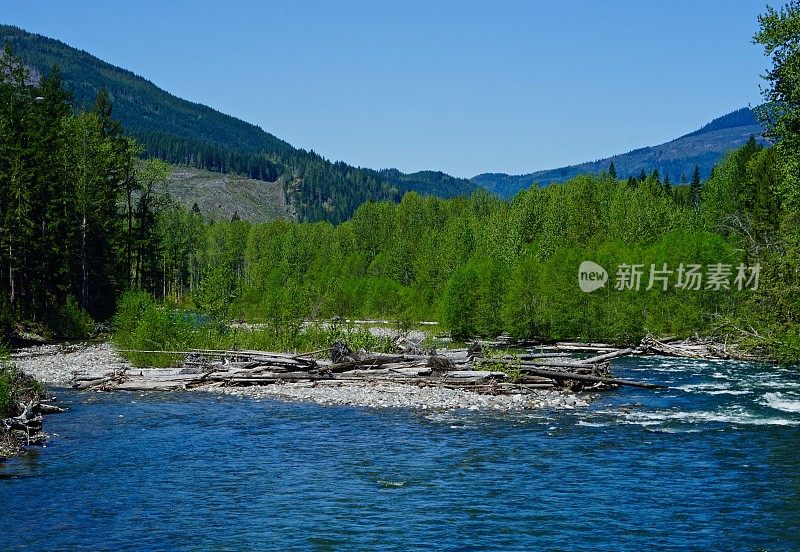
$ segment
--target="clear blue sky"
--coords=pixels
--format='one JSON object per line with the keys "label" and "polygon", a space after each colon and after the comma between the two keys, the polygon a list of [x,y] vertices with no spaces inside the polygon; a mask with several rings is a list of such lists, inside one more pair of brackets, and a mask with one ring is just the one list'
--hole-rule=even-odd
{"label": "clear blue sky", "polygon": [[298,147],[313,149],[331,159],[374,168],[396,167],[404,171],[438,169],[466,178],[481,172],[524,173],[599,158],[672,139],[734,109],[760,101],[758,82],[768,63],[751,39],[765,0],[683,1],[461,1],[269,2],[256,0],[223,2],[201,1],[0,1],[0,21],[55,38],[143,76],[180,97],[205,104],[258,125]]}

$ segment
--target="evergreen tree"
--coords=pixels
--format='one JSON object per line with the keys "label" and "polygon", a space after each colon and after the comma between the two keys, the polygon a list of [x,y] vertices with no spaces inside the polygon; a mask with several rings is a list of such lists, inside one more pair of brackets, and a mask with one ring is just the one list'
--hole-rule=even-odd
{"label": "evergreen tree", "polygon": [[17,317],[38,320],[56,320],[61,309],[74,296],[80,307],[99,317],[109,316],[113,312],[115,296],[125,284],[120,269],[124,239],[119,216],[121,180],[134,159],[118,124],[110,119],[110,105],[100,97],[96,110],[90,113],[71,114],[70,96],[64,89],[58,67],[54,67],[35,84],[31,84],[24,66],[7,47],[0,59],[0,246],[0,302]]}
{"label": "evergreen tree", "polygon": [[615,165],[613,161],[611,161],[609,165],[608,172],[609,176],[614,179],[618,178],[617,177],[617,173]]}
{"label": "evergreen tree", "polygon": [[159,290],[163,281],[160,259],[160,245],[156,229],[158,215],[163,206],[162,198],[157,187],[165,183],[170,173],[170,167],[164,162],[157,159],[150,159],[137,169],[136,179],[138,183],[139,195],[135,209],[135,238],[136,250],[133,268],[133,282],[136,287],[153,292]]}
{"label": "evergreen tree", "polygon": [[651,174],[651,176],[652,180],[657,184],[661,184],[661,183],[660,173],[657,167],[656,170],[655,168]]}
{"label": "evergreen tree", "polygon": [[699,206],[700,202],[701,181],[700,170],[699,165],[696,165],[694,169],[690,185],[692,201],[695,208]]}

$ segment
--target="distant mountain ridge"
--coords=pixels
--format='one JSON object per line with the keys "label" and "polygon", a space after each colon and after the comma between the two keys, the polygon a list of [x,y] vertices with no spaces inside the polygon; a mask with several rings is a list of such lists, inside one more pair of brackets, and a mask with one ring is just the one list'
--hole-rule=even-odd
{"label": "distant mountain ridge", "polygon": [[[178,98],[132,72],[112,65],[62,42],[7,25],[0,25],[0,44],[11,43],[19,57],[32,68],[35,75],[48,73],[54,64],[58,64],[65,87],[73,93],[76,107],[90,107],[101,86],[108,91],[113,102],[114,116],[122,122],[127,132],[144,144],[147,154],[176,165],[194,167],[200,171],[174,171],[171,183],[184,203],[193,204],[192,194],[202,194],[194,202],[207,206],[216,217],[227,217],[231,208],[249,214],[254,221],[264,217],[292,218],[303,221],[327,220],[335,223],[348,219],[359,205],[368,200],[398,200],[408,191],[447,197],[470,194],[482,187],[501,197],[508,198],[535,183],[542,185],[563,182],[580,174],[603,172],[613,160],[619,178],[657,170],[677,184],[683,175],[689,179],[696,164],[705,178],[726,152],[743,145],[751,135],[760,136],[763,131],[750,108],[743,108],[713,120],[699,129],[669,142],[594,161],[521,175],[485,172],[470,179],[457,178],[439,171],[402,172],[396,169],[374,170],[328,160],[314,152],[298,148],[254,125],[200,104]],[[217,178],[202,171],[235,175],[242,178]],[[276,204],[257,209],[255,201],[272,201]],[[219,201],[224,192],[240,196],[227,201]],[[256,190],[259,181],[269,184],[262,193]],[[213,200],[201,196],[208,192]]]}
{"label": "distant mountain ridge", "polygon": [[695,166],[699,166],[702,178],[707,178],[713,166],[717,164],[726,152],[744,145],[752,134],[762,143],[767,142],[761,137],[764,129],[758,122],[752,109],[745,107],[717,118],[697,130],[660,145],[635,149],[629,152],[594,161],[520,175],[511,175],[503,173],[484,173],[471,178],[472,182],[502,197],[511,197],[521,190],[536,184],[542,186],[552,183],[563,182],[580,174],[590,173],[597,174],[608,169],[613,161],[619,179],[637,175],[643,170],[648,174],[657,168],[662,177],[669,176],[670,182],[679,183],[683,177],[690,179]]}
{"label": "distant mountain ridge", "polygon": [[271,182],[279,182],[287,193],[299,220],[326,220],[337,222],[347,219],[362,202],[370,200],[399,200],[408,190],[425,194],[435,193],[444,197],[471,193],[478,187],[468,180],[455,178],[443,173],[424,172],[411,175],[393,171],[386,177],[379,171],[352,166],[342,162],[333,163],[314,152],[297,148],[256,126],[203,105],[178,98],[130,71],[111,65],[86,52],[69,46],[57,40],[31,33],[10,25],[0,25],[0,45],[10,43],[19,57],[36,72],[47,75],[54,64],[58,65],[66,88],[74,94],[74,104],[79,107],[90,107],[101,87],[108,91],[113,105],[113,116],[122,122],[127,132],[142,142],[148,155],[161,158],[169,162]]}

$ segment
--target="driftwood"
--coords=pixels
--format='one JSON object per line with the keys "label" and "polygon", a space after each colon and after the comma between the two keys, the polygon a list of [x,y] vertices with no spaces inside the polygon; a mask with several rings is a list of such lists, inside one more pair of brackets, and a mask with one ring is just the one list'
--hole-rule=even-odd
{"label": "driftwood", "polygon": [[680,357],[710,359],[761,361],[766,360],[756,355],[750,354],[737,348],[734,344],[728,344],[727,339],[715,338],[702,338],[696,335],[684,340],[668,339],[660,340],[648,335],[641,342],[639,349],[643,354],[655,354]]}
{"label": "driftwood", "polygon": [[17,416],[6,418],[0,422],[6,430],[18,430],[25,431],[30,437],[31,431],[37,431],[41,429],[42,415],[35,412],[35,407],[39,403],[33,400],[23,407],[23,412]]}
{"label": "driftwood", "polygon": [[21,414],[3,419],[0,419],[0,426],[7,431],[12,431],[24,432],[27,444],[31,443],[33,438],[39,439],[38,435],[42,428],[43,414],[48,414],[64,412],[62,408],[34,399],[25,404],[21,403],[19,405],[22,410]]}
{"label": "driftwood", "polygon": [[562,379],[598,383],[617,386],[629,386],[652,389],[663,388],[667,386],[642,382],[618,379],[587,374],[572,373],[568,374],[561,372],[536,368],[524,367],[520,370],[530,374],[555,379]]}
{"label": "driftwood", "polygon": [[[184,356],[184,363],[164,369],[130,369],[107,374],[103,377],[75,375],[71,385],[79,389],[172,390],[205,387],[266,385],[292,382],[345,383],[355,381],[387,381],[420,385],[469,389],[479,393],[497,394],[508,393],[533,393],[543,389],[612,388],[623,384],[650,388],[658,386],[640,382],[631,382],[611,377],[609,360],[635,352],[630,349],[616,350],[582,360],[568,356],[572,354],[561,351],[546,353],[535,351],[519,355],[506,355],[501,358],[485,358],[478,344],[465,349],[448,349],[424,353],[414,342],[401,342],[398,353],[355,353],[342,343],[335,343],[329,348],[301,354],[248,351],[193,350],[173,353]],[[600,345],[594,344],[577,352],[597,351]],[[323,354],[329,355],[330,359],[316,359],[312,357]]]}
{"label": "driftwood", "polygon": [[579,361],[580,363],[585,364],[590,364],[604,362],[623,356],[634,354],[634,350],[630,348],[627,348],[603,354]]}

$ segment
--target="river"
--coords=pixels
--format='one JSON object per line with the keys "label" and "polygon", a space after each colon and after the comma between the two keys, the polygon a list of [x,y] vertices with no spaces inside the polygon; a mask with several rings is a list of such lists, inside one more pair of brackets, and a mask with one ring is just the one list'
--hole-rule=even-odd
{"label": "river", "polygon": [[799,550],[800,544],[800,376],[796,369],[745,363],[653,358],[625,358],[613,364],[614,375],[670,385],[666,390],[621,389],[605,393],[588,407],[513,413],[359,408],[255,399],[202,392],[105,394],[58,389],[58,396],[70,411],[45,419],[51,442],[0,465],[0,550],[430,550]]}

